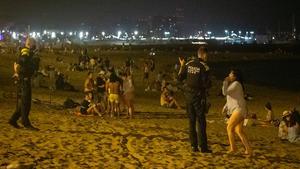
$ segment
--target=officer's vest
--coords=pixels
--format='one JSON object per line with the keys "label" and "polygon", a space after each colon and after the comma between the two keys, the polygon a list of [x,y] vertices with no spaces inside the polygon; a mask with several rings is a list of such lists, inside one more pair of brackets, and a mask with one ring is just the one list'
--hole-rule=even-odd
{"label": "officer's vest", "polygon": [[36,68],[33,57],[33,53],[27,48],[22,48],[19,56],[17,61],[20,66],[20,71],[19,73],[21,77],[25,77],[30,78],[34,73]]}
{"label": "officer's vest", "polygon": [[205,65],[201,63],[199,59],[198,58],[190,61],[186,64],[187,74],[187,82],[186,80],[187,87],[188,87],[195,90],[203,90],[205,87],[205,80],[206,73],[205,75],[206,70]]}

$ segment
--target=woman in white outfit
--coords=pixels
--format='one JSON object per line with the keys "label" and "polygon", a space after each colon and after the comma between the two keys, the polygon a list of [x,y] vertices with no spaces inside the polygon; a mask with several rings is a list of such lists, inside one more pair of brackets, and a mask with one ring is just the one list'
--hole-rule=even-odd
{"label": "woman in white outfit", "polygon": [[252,155],[252,151],[250,147],[249,143],[243,128],[243,122],[247,114],[247,109],[246,102],[244,98],[244,89],[242,76],[239,70],[231,70],[229,74],[225,79],[223,83],[222,91],[225,96],[227,101],[226,104],[227,109],[230,116],[229,121],[228,119],[227,131],[230,145],[230,149],[228,153],[235,153],[237,150],[235,142],[235,133],[238,135],[246,149],[245,154],[248,155]]}

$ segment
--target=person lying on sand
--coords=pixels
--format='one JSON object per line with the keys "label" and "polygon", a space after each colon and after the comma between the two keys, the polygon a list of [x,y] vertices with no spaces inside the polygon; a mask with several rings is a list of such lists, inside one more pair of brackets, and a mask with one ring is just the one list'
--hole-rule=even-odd
{"label": "person lying on sand", "polygon": [[255,113],[250,113],[245,119],[243,125],[246,126],[259,126],[266,127],[270,126],[270,123],[268,122],[262,121],[264,120],[260,120],[257,118],[257,114]]}

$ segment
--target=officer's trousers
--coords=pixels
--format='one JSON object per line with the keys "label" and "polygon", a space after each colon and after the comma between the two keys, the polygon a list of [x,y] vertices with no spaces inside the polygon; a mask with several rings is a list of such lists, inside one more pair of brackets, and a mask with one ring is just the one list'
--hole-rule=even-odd
{"label": "officer's trousers", "polygon": [[192,147],[196,147],[200,146],[201,150],[206,150],[208,149],[207,142],[206,125],[205,108],[203,102],[202,102],[204,98],[200,96],[196,93],[187,92],[185,95],[186,95],[187,113],[188,113],[189,121],[189,132],[191,144]]}
{"label": "officer's trousers", "polygon": [[17,88],[17,101],[16,110],[12,116],[10,120],[13,122],[17,122],[17,121],[21,116],[22,122],[22,123],[25,127],[31,125],[29,118],[29,114],[31,107],[31,99],[32,95],[31,88],[31,80],[29,77],[28,79],[24,79],[20,80],[20,81]]}

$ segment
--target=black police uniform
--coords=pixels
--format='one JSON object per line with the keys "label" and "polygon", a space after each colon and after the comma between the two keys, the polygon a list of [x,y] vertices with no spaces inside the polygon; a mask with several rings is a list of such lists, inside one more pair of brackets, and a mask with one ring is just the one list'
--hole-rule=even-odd
{"label": "black police uniform", "polygon": [[16,62],[18,65],[19,63],[20,70],[18,74],[19,74],[19,79],[17,87],[17,95],[18,95],[17,99],[17,103],[16,110],[12,116],[10,120],[11,125],[12,124],[16,124],[18,119],[21,117],[23,126],[26,127],[32,127],[32,126],[29,119],[29,114],[31,107],[31,99],[32,95],[31,86],[31,78],[37,68],[36,62],[35,61],[33,57],[33,53],[30,49],[25,47],[26,48],[22,48],[21,52]]}
{"label": "black police uniform", "polygon": [[[211,82],[209,76],[209,68],[206,63],[199,58],[195,58],[188,62],[181,68],[181,72],[179,72],[179,77],[178,77],[180,81],[186,80],[186,86],[185,91],[187,111],[189,118],[190,138],[191,144],[193,151],[198,151],[198,144],[200,147],[202,152],[208,152],[207,140],[206,127],[206,119],[205,115],[207,112],[206,98],[207,96],[207,89],[211,86]],[[196,131],[196,124],[198,121],[198,128]]]}

